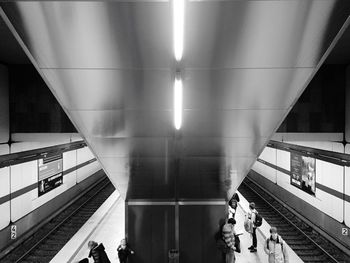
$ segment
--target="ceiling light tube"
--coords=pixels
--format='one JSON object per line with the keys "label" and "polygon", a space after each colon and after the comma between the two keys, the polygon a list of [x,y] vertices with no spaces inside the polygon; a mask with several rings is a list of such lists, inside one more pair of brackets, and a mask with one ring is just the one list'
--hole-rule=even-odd
{"label": "ceiling light tube", "polygon": [[178,130],[181,128],[182,122],[182,112],[183,92],[183,87],[181,78],[175,78],[174,87],[174,125],[177,130]]}
{"label": "ceiling light tube", "polygon": [[182,59],[183,52],[183,48],[184,28],[184,0],[173,0],[173,31],[174,51],[174,55],[176,60],[179,61]]}

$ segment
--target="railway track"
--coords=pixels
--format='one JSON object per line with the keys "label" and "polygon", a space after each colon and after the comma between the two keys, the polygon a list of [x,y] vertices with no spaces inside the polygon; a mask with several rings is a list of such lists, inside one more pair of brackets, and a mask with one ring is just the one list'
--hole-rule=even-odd
{"label": "railway track", "polygon": [[113,192],[115,188],[111,183],[107,177],[99,183],[61,213],[42,227],[32,236],[4,257],[0,259],[0,263],[15,263],[19,262],[28,263],[48,263],[68,241],[94,213]]}
{"label": "railway track", "polygon": [[277,227],[278,232],[287,243],[304,262],[309,263],[330,263],[334,262],[339,263],[350,263],[350,258],[348,256],[320,234],[316,232],[313,228],[303,221],[270,195],[250,180],[246,178],[238,189],[249,202],[255,202],[257,211],[272,226]]}

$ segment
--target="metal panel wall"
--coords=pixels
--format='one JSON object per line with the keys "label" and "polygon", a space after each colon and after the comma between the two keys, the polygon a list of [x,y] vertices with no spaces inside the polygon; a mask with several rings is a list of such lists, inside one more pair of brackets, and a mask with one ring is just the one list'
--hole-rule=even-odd
{"label": "metal panel wall", "polygon": [[197,262],[210,263],[221,262],[222,258],[220,252],[216,248],[215,234],[219,231],[220,225],[224,220],[225,210],[224,202],[220,204],[192,204],[188,202],[180,202],[167,205],[156,205],[156,202],[145,203],[139,202],[137,206],[135,202],[131,201],[126,205],[127,215],[127,230],[128,242],[135,251],[135,255],[130,258],[130,262],[141,262],[145,263],[162,262],[168,262],[168,253],[170,249],[178,248],[181,263]]}
{"label": "metal panel wall", "polygon": [[168,262],[168,250],[174,248],[175,248],[175,205],[134,205],[126,204],[127,220],[127,231],[128,241],[131,247],[136,253],[128,259],[130,263],[141,263]]}
{"label": "metal panel wall", "polygon": [[216,247],[215,234],[219,231],[220,225],[225,214],[225,205],[184,205],[179,207],[179,240],[180,262],[183,263],[196,263],[195,262],[210,263],[222,262],[222,257],[220,252]]}

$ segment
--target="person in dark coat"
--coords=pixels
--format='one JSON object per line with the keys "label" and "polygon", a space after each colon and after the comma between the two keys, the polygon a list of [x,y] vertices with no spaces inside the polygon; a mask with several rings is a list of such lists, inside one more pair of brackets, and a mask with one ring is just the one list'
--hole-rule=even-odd
{"label": "person in dark coat", "polygon": [[94,241],[89,241],[88,244],[88,248],[90,249],[89,258],[92,257],[94,261],[94,263],[110,263],[110,261],[105,251],[105,249],[102,243],[98,245],[98,243]]}
{"label": "person in dark coat", "polygon": [[239,196],[237,192],[235,192],[230,200],[230,201],[235,200],[236,200],[237,203],[241,201],[240,200]]}
{"label": "person in dark coat", "polygon": [[234,218],[236,213],[237,205],[237,201],[235,200],[230,200],[228,208],[229,215],[228,216],[229,220],[231,218]]}
{"label": "person in dark coat", "polygon": [[219,221],[219,227],[218,231],[214,235],[217,248],[218,248],[221,253],[222,258],[220,263],[225,263],[226,261],[226,253],[228,250],[229,249],[226,244],[222,237],[222,229],[226,222],[227,221],[223,218],[222,217]]}
{"label": "person in dark coat", "polygon": [[120,263],[127,263],[128,257],[129,255],[134,254],[134,251],[131,250],[128,245],[126,241],[126,239],[122,239],[120,243],[120,244],[117,249],[118,253],[118,256]]}

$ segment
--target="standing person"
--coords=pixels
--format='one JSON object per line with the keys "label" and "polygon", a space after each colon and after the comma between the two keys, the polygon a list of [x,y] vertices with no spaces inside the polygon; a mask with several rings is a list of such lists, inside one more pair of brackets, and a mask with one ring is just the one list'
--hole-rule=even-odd
{"label": "standing person", "polygon": [[226,244],[227,248],[227,249],[225,252],[225,262],[228,263],[234,263],[235,261],[235,255],[234,250],[235,252],[235,241],[234,234],[235,236],[234,225],[237,222],[232,218],[223,226],[222,231],[222,237]]}
{"label": "standing person", "polygon": [[229,203],[229,208],[228,206],[229,214],[228,218],[234,218],[235,216],[236,211],[237,207],[237,201],[235,200],[231,200]]}
{"label": "standing person", "polygon": [[251,252],[256,252],[257,250],[257,243],[256,228],[257,228],[254,223],[255,223],[256,214],[257,212],[255,208],[255,203],[253,202],[252,201],[249,205],[248,218],[251,222],[252,226],[252,234],[251,232],[252,238],[252,245],[248,248],[250,251]]}
{"label": "standing person", "polygon": [[238,202],[236,203],[240,202],[240,200],[239,196],[237,192],[235,192],[232,197],[231,200],[235,200]]}
{"label": "standing person", "polygon": [[105,251],[105,249],[102,243],[101,242],[98,246],[98,243],[94,241],[89,241],[88,243],[88,247],[90,250],[88,258],[92,257],[94,261],[94,263],[110,263],[110,261]]}
{"label": "standing person", "polygon": [[278,235],[276,227],[271,227],[270,232],[271,236],[267,239],[265,243],[264,248],[265,251],[268,256],[268,262],[271,263],[288,263],[289,261],[286,244],[284,240]]}
{"label": "standing person", "polygon": [[226,244],[224,240],[223,241],[222,231],[223,227],[226,223],[226,219],[222,218],[219,221],[219,228],[217,232],[215,234],[215,240],[217,248],[220,250],[221,254],[221,259],[220,263],[225,263],[226,261],[226,253],[229,249]]}
{"label": "standing person", "polygon": [[122,239],[120,243],[120,244],[117,249],[118,253],[119,262],[122,263],[127,263],[128,257],[129,255],[134,254],[134,251],[131,250],[127,244],[126,239]]}

